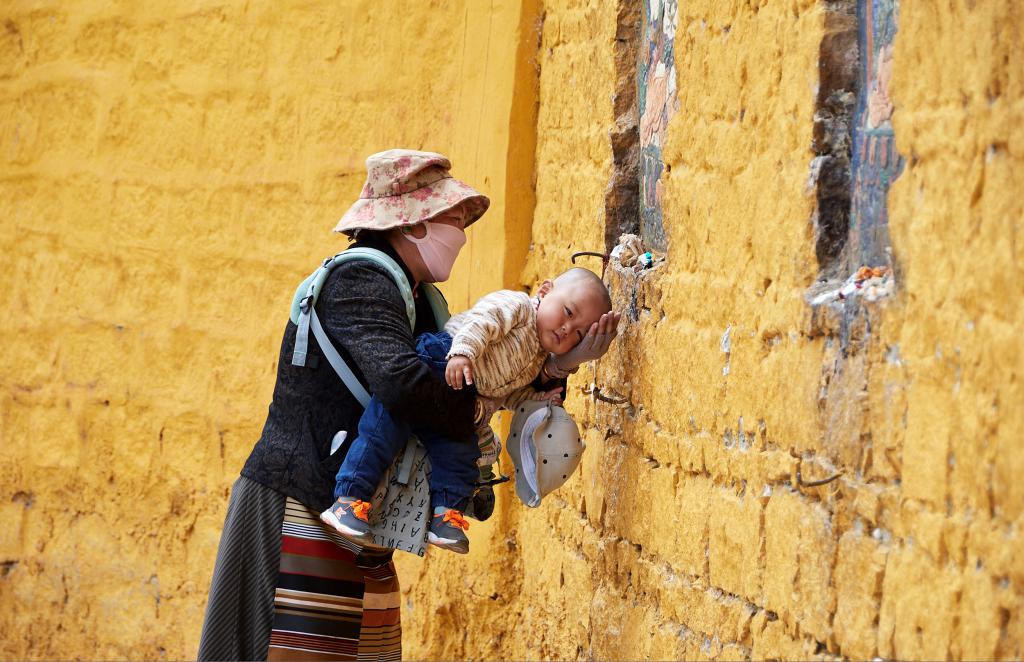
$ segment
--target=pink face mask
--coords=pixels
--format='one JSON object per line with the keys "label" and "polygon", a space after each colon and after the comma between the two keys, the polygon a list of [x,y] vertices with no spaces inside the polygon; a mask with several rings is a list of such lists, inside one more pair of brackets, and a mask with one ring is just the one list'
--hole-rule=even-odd
{"label": "pink face mask", "polygon": [[426,222],[424,226],[426,233],[422,238],[417,238],[410,234],[404,234],[405,238],[416,245],[426,267],[434,282],[441,282],[448,279],[456,259],[462,247],[467,241],[466,235],[462,229],[447,224]]}

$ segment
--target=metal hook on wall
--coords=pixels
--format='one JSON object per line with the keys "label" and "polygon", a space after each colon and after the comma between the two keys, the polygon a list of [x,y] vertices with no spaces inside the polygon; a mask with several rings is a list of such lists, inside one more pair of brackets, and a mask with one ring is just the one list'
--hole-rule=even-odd
{"label": "metal hook on wall", "polygon": [[571,259],[572,264],[576,264],[577,257],[587,256],[600,257],[602,260],[602,266],[601,277],[603,280],[610,257],[610,254],[592,251],[577,251],[572,254]]}
{"label": "metal hook on wall", "polygon": [[801,471],[802,464],[801,462],[797,469],[796,475],[797,483],[800,487],[816,487],[825,485],[834,481],[844,474],[841,470],[833,475],[823,479],[808,481],[803,481]]}
{"label": "metal hook on wall", "polygon": [[617,405],[625,404],[629,401],[627,397],[615,398],[602,394],[600,387],[592,383],[590,386],[580,388],[584,395],[590,395],[596,399],[610,404]]}

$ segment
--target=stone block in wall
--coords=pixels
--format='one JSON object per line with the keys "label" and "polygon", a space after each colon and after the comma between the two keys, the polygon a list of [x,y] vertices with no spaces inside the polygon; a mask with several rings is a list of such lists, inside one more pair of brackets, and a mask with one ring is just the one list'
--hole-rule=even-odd
{"label": "stone block in wall", "polygon": [[751,659],[779,659],[810,660],[816,649],[815,643],[810,639],[796,637],[786,626],[783,621],[764,611],[760,611],[753,619],[751,623],[751,636],[752,642]]}
{"label": "stone block in wall", "polygon": [[[592,579],[593,567],[590,561],[577,551],[573,544],[545,552],[543,563],[551,567],[551,571],[545,574],[536,586],[537,592],[534,597],[538,602],[546,603],[537,622],[542,623],[557,620],[561,626],[548,632],[548,656],[562,658],[575,655],[577,643],[588,639],[593,616],[591,602],[595,589]],[[557,600],[550,600],[551,595],[557,595]]]}
{"label": "stone block in wall", "polygon": [[[867,477],[889,481],[900,476],[899,454],[905,440],[908,390],[909,379],[907,366],[901,355],[900,345],[895,343],[883,347],[881,342],[870,342],[871,354],[867,388],[867,405],[868,427],[871,431],[871,443],[864,471]],[[894,315],[879,315],[878,325],[891,328],[879,328],[875,330],[877,338],[884,338],[886,333],[895,334],[900,320]]]}
{"label": "stone block in wall", "polygon": [[83,635],[86,627],[78,622],[69,622],[64,631],[39,621],[38,613],[64,616],[70,597],[63,572],[59,566],[33,558],[21,562],[0,586],[0,596],[10,604],[17,604],[21,608],[14,610],[6,610],[0,617],[0,624],[5,630],[4,644],[7,650],[30,650],[41,657],[58,658],[63,645],[67,645],[68,639]]}
{"label": "stone block in wall", "polygon": [[906,442],[902,456],[902,484],[904,496],[924,500],[935,506],[944,505],[947,492],[947,476],[948,470],[950,398],[949,390],[924,380],[915,384],[909,398]]}
{"label": "stone block in wall", "polygon": [[724,594],[716,588],[710,588],[703,591],[703,598],[706,614],[713,617],[706,622],[706,627],[701,628],[704,633],[712,635],[724,642],[749,643],[751,621],[754,615],[754,609],[750,603],[735,596]]}
{"label": "stone block in wall", "polygon": [[591,526],[600,529],[603,525],[604,515],[606,506],[605,502],[606,484],[603,478],[603,469],[605,442],[604,433],[592,427],[584,431],[584,440],[586,444],[586,450],[581,461],[580,480],[587,518]]}
{"label": "stone block in wall", "polygon": [[[602,651],[602,656],[606,656],[610,659],[643,659],[652,655],[652,634],[657,627],[656,610],[635,596],[624,596],[609,592],[606,588],[601,587],[594,596],[589,640],[594,650]],[[664,648],[664,640],[659,643],[659,648]]]}
{"label": "stone block in wall", "polygon": [[873,538],[858,531],[848,531],[839,539],[835,573],[836,611],[833,622],[834,636],[844,656],[861,659],[874,658],[877,642],[877,621],[885,562],[885,552]]}
{"label": "stone block in wall", "polygon": [[1014,526],[980,516],[975,516],[974,520],[966,524],[966,565],[985,568],[991,575],[1008,579],[1015,583],[1024,582],[1024,564],[1024,554],[1018,541],[1020,535]]}
{"label": "stone block in wall", "polygon": [[651,660],[687,659],[684,654],[686,640],[684,627],[677,623],[667,623],[663,622],[655,626],[649,634],[650,643],[645,648],[645,655]]}
{"label": "stone block in wall", "polygon": [[[10,500],[0,505],[0,522],[3,522],[5,533],[0,538],[0,568],[0,579],[6,578],[17,565],[24,552],[29,551],[24,549],[23,529],[27,515],[27,511],[31,506],[32,495],[23,491],[18,491],[9,497]],[[6,483],[10,485],[17,485],[20,483]]]}
{"label": "stone block in wall", "polygon": [[[957,614],[959,625],[951,645],[952,656],[957,659],[978,660],[1007,658],[1006,654],[998,656],[1000,644],[1000,629],[992,626],[999,623],[1004,627],[1010,613],[1009,605],[1000,599],[1008,590],[999,587],[997,582],[984,567],[975,566],[965,568],[962,580],[963,591],[960,597]],[[1019,605],[1013,605],[1013,610],[1019,614]]]}
{"label": "stone block in wall", "polygon": [[676,436],[677,454],[677,460],[681,469],[688,473],[703,473],[705,469],[703,449],[703,445],[701,441],[702,436],[706,437],[708,434],[699,432],[695,434],[686,434],[680,437]]}
{"label": "stone block in wall", "polygon": [[788,621],[794,612],[797,599],[795,592],[795,581],[798,573],[800,536],[800,523],[803,514],[798,496],[788,492],[777,490],[770,498],[765,508],[764,524],[765,548],[763,587],[763,603],[766,609],[776,612]]}
{"label": "stone block in wall", "polygon": [[948,656],[956,613],[957,594],[961,591],[961,578],[957,569],[951,566],[938,566],[924,550],[910,543],[892,549],[887,557],[878,626],[878,655],[887,658],[910,659],[944,659]]}
{"label": "stone block in wall", "polygon": [[631,540],[642,544],[645,551],[659,559],[674,563],[680,532],[680,521],[685,511],[694,506],[681,498],[676,486],[682,475],[676,468],[668,466],[658,466],[654,459],[640,462],[641,480],[649,499],[650,516],[634,518],[644,526],[634,528],[634,532],[629,536]]}
{"label": "stone block in wall", "polygon": [[[635,447],[624,445],[620,436],[608,440],[605,446],[604,464],[598,476],[604,481],[606,491],[604,528],[609,532],[641,544],[651,531],[655,519],[640,515],[652,511],[652,497],[648,490],[650,465]],[[665,508],[653,512],[665,513]],[[671,515],[672,510],[669,506],[667,514]]]}
{"label": "stone block in wall", "polygon": [[711,493],[709,518],[709,579],[711,584],[753,602],[761,592],[762,550],[762,526],[763,512],[761,502],[751,495],[737,496],[727,488],[716,487]]}
{"label": "stone block in wall", "polygon": [[680,509],[678,513],[678,523],[675,535],[675,553],[672,559],[673,565],[690,575],[697,576],[704,575],[707,566],[708,538],[708,529],[714,485],[706,477],[688,475],[681,479],[677,492]]}
{"label": "stone block in wall", "polygon": [[71,81],[47,80],[38,83],[23,92],[16,101],[4,103],[6,114],[15,121],[11,123],[17,130],[9,143],[14,149],[6,154],[8,163],[18,165],[45,164],[56,155],[66,158],[89,158],[96,128],[100,103],[96,90],[90,83],[76,80]]}
{"label": "stone block in wall", "polygon": [[765,607],[778,613],[787,626],[799,620],[801,630],[812,635],[819,641],[825,641],[830,633],[830,616],[834,600],[831,582],[831,570],[834,548],[828,513],[819,505],[808,501],[797,493],[776,490],[766,505],[764,526],[765,542],[763,592]]}
{"label": "stone block in wall", "polygon": [[[89,64],[97,69],[133,61],[135,53],[140,45],[139,40],[140,33],[135,31],[123,18],[104,18],[85,22],[74,36],[73,52],[76,59]],[[151,42],[145,45],[152,48]]]}
{"label": "stone block in wall", "polygon": [[800,620],[801,631],[809,634],[822,643],[827,640],[831,632],[831,616],[835,604],[834,589],[832,585],[832,576],[836,542],[831,529],[829,513],[817,502],[805,504],[806,513],[801,523],[800,540],[798,590],[800,598],[798,613]]}
{"label": "stone block in wall", "polygon": [[996,447],[993,454],[999,460],[992,464],[991,490],[995,506],[1007,521],[1019,520],[1024,512],[1024,482],[1020,478],[1024,473],[1024,453],[1020,452],[1020,431],[1024,429],[1024,407],[1003,407],[998,414],[999,421],[996,436]]}

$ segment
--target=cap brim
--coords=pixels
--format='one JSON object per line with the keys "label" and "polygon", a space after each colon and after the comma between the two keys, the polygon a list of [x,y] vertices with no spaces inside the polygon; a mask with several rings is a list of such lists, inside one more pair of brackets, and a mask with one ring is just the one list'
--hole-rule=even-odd
{"label": "cap brim", "polygon": [[[547,401],[535,401],[527,400],[519,405],[513,419],[509,438],[506,447],[515,467],[515,483],[516,493],[524,505],[532,508],[539,507],[541,500],[541,495],[532,488],[524,473],[524,466],[521,448],[523,441],[519,435],[523,432],[525,422],[529,417],[540,409],[548,406]],[[539,461],[538,449],[534,446],[534,458]],[[533,443],[533,439],[528,439],[527,443]],[[539,475],[537,483],[539,488]]]}

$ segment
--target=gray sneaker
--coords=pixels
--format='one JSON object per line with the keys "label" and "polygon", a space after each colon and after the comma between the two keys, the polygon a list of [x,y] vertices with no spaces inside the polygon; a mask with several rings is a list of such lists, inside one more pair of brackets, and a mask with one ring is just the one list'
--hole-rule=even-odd
{"label": "gray sneaker", "polygon": [[469,529],[469,524],[460,511],[444,507],[436,507],[428,529],[428,542],[443,549],[461,554],[467,554],[469,549],[469,541],[464,531]]}
{"label": "gray sneaker", "polygon": [[358,544],[364,544],[373,540],[368,521],[371,503],[350,497],[343,496],[338,498],[334,504],[320,515],[321,520],[332,527],[340,534],[349,540]]}

